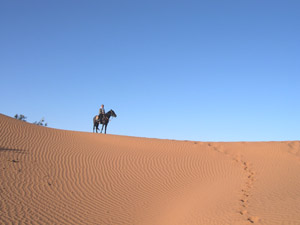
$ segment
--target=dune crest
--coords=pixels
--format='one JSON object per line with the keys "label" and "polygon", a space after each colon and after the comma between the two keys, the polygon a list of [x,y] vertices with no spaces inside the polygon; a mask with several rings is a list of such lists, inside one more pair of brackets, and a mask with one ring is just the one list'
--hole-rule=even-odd
{"label": "dune crest", "polygon": [[39,126],[20,121],[0,114],[0,220],[0,224],[106,224],[150,225],[237,224],[300,224],[300,142],[260,142],[214,143],[152,139],[59,130]]}

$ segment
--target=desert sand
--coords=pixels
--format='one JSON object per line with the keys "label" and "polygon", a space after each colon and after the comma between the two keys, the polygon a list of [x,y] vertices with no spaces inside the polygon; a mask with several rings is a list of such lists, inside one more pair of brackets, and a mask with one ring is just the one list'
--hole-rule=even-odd
{"label": "desert sand", "polygon": [[72,224],[119,225],[123,224],[134,225],[192,225],[197,224],[206,225],[281,224],[300,224],[300,141],[274,142],[244,142],[228,143],[164,140],[61,130],[43,127],[14,119],[0,114],[0,224]]}

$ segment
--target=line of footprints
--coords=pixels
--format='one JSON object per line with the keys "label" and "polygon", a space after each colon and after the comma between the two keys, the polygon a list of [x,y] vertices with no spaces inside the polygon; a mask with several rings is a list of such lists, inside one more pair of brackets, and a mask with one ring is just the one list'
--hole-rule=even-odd
{"label": "line of footprints", "polygon": [[255,180],[255,176],[254,178],[255,173],[251,169],[249,163],[246,162],[242,160],[236,159],[235,160],[236,162],[241,163],[242,167],[243,165],[243,169],[247,174],[247,180],[245,184],[243,189],[241,189],[242,195],[242,196],[240,199],[241,204],[241,208],[239,212],[241,215],[245,216],[250,223],[255,223],[259,221],[259,218],[255,216],[249,216],[247,209],[248,207],[249,201],[248,201],[250,194],[251,189]]}
{"label": "line of footprints", "polygon": [[249,223],[254,223],[259,222],[259,218],[255,216],[251,216],[249,215],[247,210],[249,202],[250,191],[253,186],[255,179],[254,174],[255,176],[255,172],[251,170],[250,165],[248,162],[244,161],[239,157],[233,156],[230,154],[224,151],[225,150],[219,147],[220,148],[218,148],[209,143],[208,146],[213,148],[214,150],[233,158],[237,163],[241,164],[242,167],[246,174],[247,178],[247,180],[244,186],[241,190],[242,194],[242,196],[240,199],[241,207],[239,211],[239,215],[240,214],[246,218]]}

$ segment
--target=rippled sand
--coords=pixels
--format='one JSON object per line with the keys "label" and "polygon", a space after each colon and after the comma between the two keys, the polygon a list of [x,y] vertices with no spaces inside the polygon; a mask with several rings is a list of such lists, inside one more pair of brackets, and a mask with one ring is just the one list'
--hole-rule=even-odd
{"label": "rippled sand", "polygon": [[89,224],[168,225],[197,224],[206,225],[281,224],[300,224],[300,142],[260,142],[214,143],[152,139],[59,130],[39,126],[20,121],[0,114],[0,224]]}

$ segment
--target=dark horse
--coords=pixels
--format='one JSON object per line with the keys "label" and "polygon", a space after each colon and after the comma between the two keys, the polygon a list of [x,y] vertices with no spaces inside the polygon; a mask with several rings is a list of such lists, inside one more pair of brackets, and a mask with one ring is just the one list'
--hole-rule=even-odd
{"label": "dark horse", "polygon": [[105,127],[105,135],[106,133],[107,125],[108,125],[110,117],[112,116],[113,117],[117,117],[117,116],[113,110],[111,110],[105,114],[102,119],[102,121],[98,121],[100,120],[96,118],[99,116],[94,116],[93,121],[93,134],[95,130],[96,127],[96,133],[98,133],[98,128],[99,124],[102,124],[101,134],[103,130],[104,125]]}

